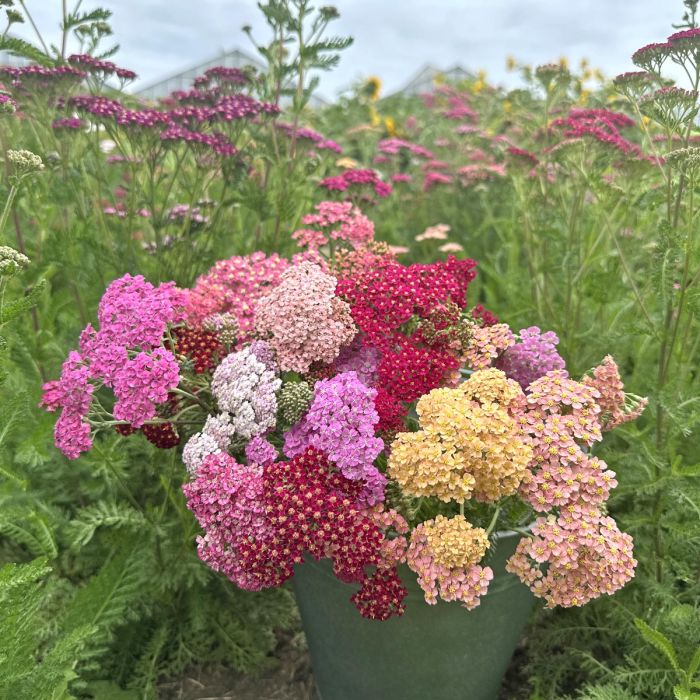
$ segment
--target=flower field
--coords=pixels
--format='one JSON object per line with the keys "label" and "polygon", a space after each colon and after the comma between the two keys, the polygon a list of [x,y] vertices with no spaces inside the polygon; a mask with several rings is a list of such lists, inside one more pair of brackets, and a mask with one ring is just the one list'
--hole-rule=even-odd
{"label": "flower field", "polygon": [[[259,4],[273,40],[265,44],[245,28],[267,69],[214,67],[163,99],[146,102],[129,90],[137,74],[114,63],[109,11],[63,4],[60,47],[15,37],[17,25],[35,26],[30,3],[0,0],[7,23],[0,46],[13,59],[0,76],[0,699],[292,698],[357,698],[466,697],[463,683],[438,666],[469,668],[470,653],[495,660],[496,650],[443,647],[423,649],[401,670],[378,658],[351,673],[374,686],[354,686],[317,651],[357,633],[421,647],[415,624],[424,610],[478,622],[508,648],[480,697],[507,700],[692,700],[700,697],[700,247],[698,232],[700,173],[700,31],[696,0],[686,0],[681,23],[631,55],[629,71],[610,79],[584,61],[575,70],[564,60],[535,67],[507,59],[521,86],[507,91],[479,72],[455,82],[438,75],[424,93],[383,95],[380,78],[365,78],[330,105],[312,107],[317,74],[334,69],[352,39],[334,36],[339,11],[300,0],[267,0]],[[322,566],[352,623],[326,621],[329,637],[316,643],[298,572]],[[518,586],[525,629],[508,616],[497,629],[498,593]]]}

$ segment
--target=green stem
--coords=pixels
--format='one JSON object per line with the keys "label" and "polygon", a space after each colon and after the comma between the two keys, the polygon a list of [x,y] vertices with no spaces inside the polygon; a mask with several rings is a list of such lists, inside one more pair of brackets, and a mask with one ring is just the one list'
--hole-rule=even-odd
{"label": "green stem", "polygon": [[498,518],[501,512],[501,506],[497,506],[492,518],[486,530],[486,535],[489,536],[492,532],[497,524]]}

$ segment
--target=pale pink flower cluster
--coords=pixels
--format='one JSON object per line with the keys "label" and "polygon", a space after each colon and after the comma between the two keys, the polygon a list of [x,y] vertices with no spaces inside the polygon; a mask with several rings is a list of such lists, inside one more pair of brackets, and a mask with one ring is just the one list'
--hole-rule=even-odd
{"label": "pale pink flower cluster", "polygon": [[473,325],[467,348],[464,354],[465,362],[470,369],[476,370],[488,368],[506,349],[515,344],[515,337],[508,325],[503,323],[487,326]]}
{"label": "pale pink flower cluster", "polygon": [[608,471],[604,461],[589,457],[583,449],[602,439],[599,421],[600,408],[596,402],[599,394],[595,388],[570,379],[565,370],[553,370],[531,383],[527,397],[527,408],[519,417],[521,428],[530,438],[533,451],[533,459],[520,487],[520,495],[537,510],[541,512],[579,502],[600,503],[606,500],[609,490],[616,485],[613,472]]}
{"label": "pale pink flower cluster", "polygon": [[328,244],[329,240],[340,240],[345,241],[354,247],[359,247],[374,239],[374,224],[355,206],[349,202],[324,201],[314,207],[318,213],[305,215],[301,221],[307,227],[312,226],[316,228],[304,228],[296,231],[291,235],[300,247],[307,247],[313,250]]}
{"label": "pale pink flower cluster", "polygon": [[415,239],[418,242],[422,242],[428,240],[447,240],[450,229],[450,226],[445,224],[439,224],[426,228],[424,232],[416,236]]}
{"label": "pale pink flower cluster", "polygon": [[283,274],[280,284],[258,302],[255,313],[255,331],[267,340],[275,353],[280,369],[306,373],[313,362],[331,363],[337,357],[341,347],[352,341],[356,332],[348,304],[335,296],[336,279],[312,263],[304,262],[290,268]]}
{"label": "pale pink flower cluster", "polygon": [[454,242],[448,242],[438,247],[438,251],[445,253],[455,253],[462,252],[464,249],[462,245],[458,243]]}
{"label": "pale pink flower cluster", "polygon": [[64,365],[61,378],[45,384],[42,404],[49,410],[63,409],[55,428],[56,445],[70,458],[75,458],[92,446],[88,421],[93,391],[102,384],[112,388],[117,399],[113,412],[115,419],[125,421],[136,427],[155,417],[157,404],[166,402],[169,391],[177,387],[180,378],[178,364],[172,352],[163,347],[163,337],[167,326],[182,320],[185,296],[172,282],[155,287],[141,277],[127,275],[109,284],[98,307],[99,330],[88,325],[80,335],[80,353],[72,352]]}
{"label": "pale pink flower cluster", "polygon": [[242,466],[227,454],[221,453],[209,456],[204,460],[192,481],[183,485],[188,507],[194,514],[206,534],[197,538],[199,558],[214,570],[223,573],[238,586],[246,590],[259,590],[262,586],[249,572],[240,553],[239,547],[251,541],[265,539],[269,533],[263,500],[263,468],[258,465]]}
{"label": "pale pink flower cluster", "polygon": [[441,561],[430,541],[430,530],[436,524],[437,520],[425,521],[414,528],[406,555],[407,564],[418,576],[418,582],[424,592],[425,600],[428,604],[436,604],[438,597],[446,601],[458,601],[469,611],[480,605],[480,598],[487,593],[489,584],[493,577],[493,570],[489,567],[482,567],[475,563],[458,562],[455,566],[451,562]]}
{"label": "pale pink flower cluster", "polygon": [[615,475],[602,460],[590,455],[587,448],[601,439],[599,391],[593,384],[573,381],[564,370],[553,370],[530,384],[526,408],[519,417],[521,427],[530,440],[533,450],[533,459],[520,487],[521,497],[539,512],[556,511],[537,520],[532,530],[533,537],[523,538],[508,563],[507,570],[518,575],[538,597],[546,598],[548,606],[579,606],[604,593],[612,594],[632,578],[636,562],[632,556],[632,537],[620,532],[613,519],[604,515],[601,509],[616,484]]}
{"label": "pale pink flower cluster", "polygon": [[514,555],[509,559],[506,570],[517,575],[537,596],[546,599],[547,607],[562,606],[580,606],[604,594],[611,595],[625,585],[633,576],[637,562],[633,557],[633,538],[619,530],[615,521],[592,506],[570,506],[559,515],[539,518],[532,527],[533,537],[521,540]]}
{"label": "pale pink flower cluster", "polygon": [[199,277],[193,289],[189,291],[186,310],[189,323],[200,326],[209,316],[222,313],[230,313],[236,318],[240,343],[248,339],[252,330],[256,302],[280,281],[283,273],[289,266],[288,261],[276,254],[268,256],[261,252],[257,252],[244,256],[234,256],[228,259],[219,261],[206,273]]}
{"label": "pale pink flower cluster", "polygon": [[[605,431],[610,430],[622,424],[638,418],[644,410],[648,402],[647,398],[630,397],[625,393],[617,365],[611,356],[607,355],[600,364],[593,371],[593,377],[586,376],[583,380],[584,383],[597,389],[600,395],[597,401],[602,410],[601,422]],[[628,405],[628,399],[632,400],[632,405]]]}

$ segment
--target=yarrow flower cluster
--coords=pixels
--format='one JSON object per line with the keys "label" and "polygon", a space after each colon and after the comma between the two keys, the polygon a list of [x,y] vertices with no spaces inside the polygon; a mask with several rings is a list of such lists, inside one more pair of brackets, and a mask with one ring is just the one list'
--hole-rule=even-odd
{"label": "yarrow flower cluster", "polygon": [[247,256],[234,256],[226,260],[219,261],[206,273],[198,278],[194,287],[188,294],[186,309],[188,321],[195,325],[204,323],[209,318],[216,314],[231,313],[236,321],[241,342],[248,339],[253,329],[254,314],[256,303],[280,282],[282,275],[289,266],[287,261],[275,254],[268,256],[258,252]]}
{"label": "yarrow flower cluster", "polygon": [[343,192],[356,190],[369,189],[382,198],[388,197],[392,191],[392,186],[382,180],[377,172],[371,169],[348,169],[339,175],[323,179],[320,184],[325,190],[332,191]]}
{"label": "yarrow flower cluster", "polygon": [[484,529],[474,527],[460,515],[449,519],[439,514],[434,520],[428,520],[416,526],[411,534],[411,540],[406,556],[408,565],[418,576],[418,582],[424,592],[426,603],[435,605],[439,597],[446,601],[459,601],[468,611],[479,605],[480,597],[486,593],[493,574],[492,568],[477,565],[490,545]]}
{"label": "yarrow flower cluster", "polygon": [[324,201],[315,207],[317,213],[304,216],[301,223],[308,227],[312,226],[316,228],[306,228],[297,230],[291,236],[302,247],[306,247],[313,250],[326,245],[331,241],[345,241],[354,248],[361,247],[374,239],[374,225],[359,209],[348,202],[338,202]]}
{"label": "yarrow flower cluster", "polygon": [[180,380],[179,366],[173,353],[162,344],[166,326],[182,320],[185,295],[171,283],[154,287],[140,276],[125,275],[107,288],[98,308],[99,329],[95,330],[89,323],[80,336],[80,353],[72,351],[63,367],[60,379],[45,384],[42,404],[49,410],[63,409],[55,429],[56,445],[72,460],[92,446],[88,421],[94,391],[102,385],[112,388],[117,399],[113,409],[113,416],[135,428],[156,417],[158,405],[166,402],[170,391],[176,388]]}
{"label": "yarrow flower cluster", "polygon": [[614,520],[593,507],[574,506],[567,509],[558,517],[539,518],[532,528],[534,537],[521,540],[514,555],[508,560],[507,571],[515,574],[530,587],[537,597],[545,598],[548,607],[561,606],[565,607],[580,606],[604,594],[611,595],[627,583],[633,576],[637,561],[633,558],[632,538],[619,530]]}
{"label": "yarrow flower cluster", "polygon": [[519,330],[519,342],[509,345],[497,361],[496,366],[504,371],[508,377],[516,380],[524,390],[534,381],[550,371],[564,369],[565,362],[556,349],[559,339],[555,333],[550,331],[544,333],[536,326]]}
{"label": "yarrow flower cluster", "polygon": [[211,388],[220,410],[229,414],[235,433],[244,438],[250,438],[273,428],[276,423],[277,403],[276,394],[282,383],[276,372],[259,360],[249,347],[225,357],[215,370],[212,377]]}
{"label": "yarrow flower cluster", "polygon": [[593,377],[588,376],[584,377],[583,382],[597,390],[599,394],[597,402],[601,409],[600,421],[604,431],[610,430],[624,423],[634,420],[640,416],[648,403],[648,399],[631,396],[625,393],[617,365],[612,357],[608,354],[599,365],[593,369]]}
{"label": "yarrow flower cluster", "polygon": [[496,324],[488,326],[479,326],[474,323],[465,353],[465,359],[467,366],[475,370],[484,369],[491,366],[492,362],[515,343],[515,337],[507,324]]}
{"label": "yarrow flower cluster", "polygon": [[377,348],[382,354],[378,367],[378,383],[399,401],[411,402],[446,382],[459,367],[458,353],[443,346],[426,343],[416,323],[416,331],[407,333],[406,328],[410,322],[428,318],[435,309],[450,301],[462,309],[466,306],[466,293],[470,282],[475,276],[475,261],[469,259],[461,260],[449,257],[446,261],[429,265],[416,265],[404,266],[391,260],[357,270],[352,274],[339,280],[337,293],[349,302],[353,319],[362,333],[365,343]]}
{"label": "yarrow flower cluster", "polygon": [[[89,449],[102,427],[126,437],[136,431],[163,450],[183,443],[182,459],[190,476],[183,493],[203,532],[197,540],[200,559],[241,587],[252,591],[283,584],[308,557],[330,560],[336,578],[356,586],[347,596],[366,619],[385,620],[405,611],[406,576],[416,576],[427,602],[456,601],[471,611],[501,571],[485,566],[487,550],[500,544],[499,525],[521,528],[535,521],[506,566],[549,605],[578,605],[622,587],[634,573],[632,542],[606,513],[606,501],[616,484],[615,473],[590,450],[606,431],[641,414],[646,400],[626,394],[614,361],[608,357],[579,382],[570,377],[556,348],[559,338],[534,326],[515,333],[481,305],[469,308],[466,297],[477,263],[452,257],[429,265],[402,265],[384,244],[374,241],[374,225],[350,202],[321,202],[294,237],[309,249],[291,261],[258,253],[220,261],[186,292],[169,283],[155,287],[140,277],[125,276],[109,285],[99,305],[96,328],[89,324],[64,363],[60,379],[44,385],[43,405],[60,412],[55,429],[56,444],[70,459]],[[240,85],[237,76],[212,73],[209,88],[234,97]],[[28,262],[11,249],[0,250],[0,274],[11,275]],[[448,228],[441,224],[422,233],[422,240],[442,240]],[[513,522],[512,503],[517,497],[530,515]],[[456,99],[448,108],[463,113],[467,104],[449,91],[440,95]],[[97,400],[105,388],[113,390],[114,402]],[[385,148],[403,153],[405,146],[390,142]],[[328,247],[329,259],[321,265],[321,246]]]}
{"label": "yarrow flower cluster", "polygon": [[520,430],[516,416],[524,401],[524,396],[519,386],[497,369],[476,371],[467,381],[456,387],[434,389],[418,401],[416,408],[420,422],[420,431],[399,433],[392,444],[388,464],[388,475],[399,484],[404,494],[416,497],[434,497],[446,502],[467,500],[473,497],[480,501],[493,502],[516,492],[525,474],[532,452]]}
{"label": "yarrow flower cluster", "polygon": [[306,261],[288,269],[282,276],[279,284],[270,293],[259,300],[255,312],[255,331],[267,340],[275,353],[281,369],[306,373],[314,361],[331,362],[337,357],[341,347],[352,341],[356,332],[348,304],[335,295],[336,279],[322,271],[317,265]]}

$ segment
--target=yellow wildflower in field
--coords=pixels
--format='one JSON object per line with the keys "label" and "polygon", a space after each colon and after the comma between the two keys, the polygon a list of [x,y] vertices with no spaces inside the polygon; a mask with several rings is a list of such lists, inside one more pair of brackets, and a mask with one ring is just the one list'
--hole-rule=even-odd
{"label": "yellow wildflower in field", "polygon": [[395,120],[390,116],[384,117],[384,126],[388,135],[391,137],[397,136],[397,132],[395,124]]}
{"label": "yellow wildflower in field", "polygon": [[511,55],[509,55],[506,59],[506,69],[509,71],[515,71],[518,66],[517,61],[515,57]]}
{"label": "yellow wildflower in field", "polygon": [[378,100],[381,93],[382,83],[381,79],[377,76],[372,76],[367,79],[366,86],[368,93],[369,99],[374,102]]}
{"label": "yellow wildflower in field", "polygon": [[520,430],[514,415],[524,398],[521,387],[499,370],[489,369],[474,372],[469,379],[457,387],[435,389],[420,399],[416,407],[421,427],[419,431],[398,434],[392,445],[387,471],[408,496],[434,496],[446,502],[467,500],[473,496],[479,501],[494,502],[505,496],[515,493],[524,475],[531,456],[531,450]]}
{"label": "yellow wildflower in field", "polygon": [[359,167],[359,165],[357,161],[351,158],[347,157],[342,157],[335,161],[335,166],[347,169],[351,169]]}
{"label": "yellow wildflower in field", "polygon": [[562,55],[559,59],[558,64],[560,68],[564,70],[568,70],[569,68],[569,62],[567,57]]}

